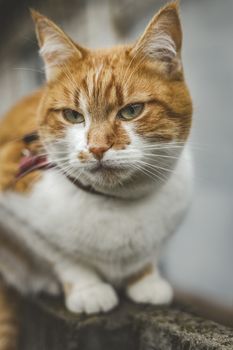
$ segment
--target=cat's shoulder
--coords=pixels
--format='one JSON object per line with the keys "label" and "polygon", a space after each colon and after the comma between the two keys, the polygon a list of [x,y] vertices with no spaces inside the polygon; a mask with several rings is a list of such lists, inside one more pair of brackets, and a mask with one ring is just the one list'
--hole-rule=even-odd
{"label": "cat's shoulder", "polygon": [[14,180],[19,168],[19,161],[22,156],[22,152],[25,146],[22,140],[23,136],[37,130],[36,112],[43,93],[43,88],[30,95],[25,97],[14,105],[3,117],[0,122],[0,192],[10,188],[21,191],[25,191],[29,186],[38,174],[30,174],[21,181],[14,185]]}
{"label": "cat's shoulder", "polygon": [[19,101],[1,118],[0,123],[0,147],[6,143],[14,140],[19,138],[32,131],[36,128],[36,112],[43,93],[43,88],[38,90],[31,94],[23,98]]}

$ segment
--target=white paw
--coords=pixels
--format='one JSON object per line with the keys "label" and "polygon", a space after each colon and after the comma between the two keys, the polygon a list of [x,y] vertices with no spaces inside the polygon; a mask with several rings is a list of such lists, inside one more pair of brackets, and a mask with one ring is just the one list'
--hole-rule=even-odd
{"label": "white paw", "polygon": [[159,274],[152,274],[145,277],[141,280],[127,288],[127,294],[130,299],[138,303],[146,303],[150,304],[157,305],[167,304],[171,302],[173,297],[173,292],[172,288],[168,282],[159,276]]}
{"label": "white paw", "polygon": [[116,293],[112,287],[108,284],[103,283],[100,283],[84,288],[83,289],[77,285],[77,286],[73,288],[69,295],[66,296],[66,305],[69,311],[76,313],[81,313],[92,314],[102,312],[107,312],[114,308],[118,303],[118,298]]}

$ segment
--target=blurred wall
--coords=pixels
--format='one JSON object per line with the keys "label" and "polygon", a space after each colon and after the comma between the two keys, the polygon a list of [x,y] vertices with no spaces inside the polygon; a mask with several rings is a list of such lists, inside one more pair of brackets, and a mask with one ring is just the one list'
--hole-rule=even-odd
{"label": "blurred wall", "polygon": [[[232,116],[233,84],[233,45],[231,45],[233,32],[233,0],[182,0],[181,12],[184,32],[184,61],[186,76],[194,101],[194,123],[190,144],[195,162],[196,180],[193,204],[182,226],[169,244],[164,255],[163,264],[165,271],[175,286],[202,295],[233,308],[233,280],[232,276],[233,256],[233,161],[232,157],[233,141],[233,120]],[[1,10],[0,15],[0,93],[1,97],[0,112],[4,112],[12,103],[41,84],[44,78],[41,62],[37,54],[37,46],[30,17],[28,11],[30,5],[50,17],[64,27],[71,36],[82,44],[93,47],[100,46],[109,46],[115,43],[135,39],[142,31],[153,14],[164,1],[154,0],[111,0],[71,0],[29,1],[0,0]]]}
{"label": "blurred wall", "polygon": [[193,205],[182,227],[169,246],[167,254],[167,271],[176,285],[201,294],[214,301],[221,302],[233,310],[233,276],[232,272],[233,264],[233,129],[232,107],[233,95],[233,47],[232,43],[233,29],[233,0],[211,0],[193,1],[183,1],[182,12],[182,19],[184,27],[184,60],[187,80],[190,87],[194,103],[194,119],[192,136],[190,142],[195,162],[196,182]]}

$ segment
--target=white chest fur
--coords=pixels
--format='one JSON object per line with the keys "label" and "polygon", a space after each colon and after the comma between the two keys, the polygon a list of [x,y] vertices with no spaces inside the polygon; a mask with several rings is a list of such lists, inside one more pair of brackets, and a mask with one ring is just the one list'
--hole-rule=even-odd
{"label": "white chest fur", "polygon": [[131,273],[147,262],[154,253],[156,257],[161,243],[176,227],[189,199],[190,165],[185,153],[180,160],[174,173],[160,191],[151,194],[138,200],[120,200],[87,193],[77,188],[68,180],[54,170],[46,171],[29,195],[21,195],[13,193],[8,193],[0,196],[0,223],[4,222],[18,238],[22,240],[42,258],[49,260],[66,258],[72,261],[81,260],[99,269],[101,273],[111,280],[118,279]]}

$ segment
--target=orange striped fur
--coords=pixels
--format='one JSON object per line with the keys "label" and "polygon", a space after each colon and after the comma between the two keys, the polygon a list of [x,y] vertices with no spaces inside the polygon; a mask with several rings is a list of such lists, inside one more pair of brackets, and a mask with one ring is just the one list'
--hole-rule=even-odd
{"label": "orange striped fur", "polygon": [[15,294],[11,291],[6,288],[0,283],[0,350],[18,350],[18,333],[19,329],[18,318],[18,306]]}

